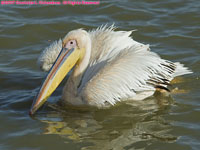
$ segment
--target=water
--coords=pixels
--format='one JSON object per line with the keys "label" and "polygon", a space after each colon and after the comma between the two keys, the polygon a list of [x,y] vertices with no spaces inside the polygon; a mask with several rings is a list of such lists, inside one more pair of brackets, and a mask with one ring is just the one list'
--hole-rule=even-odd
{"label": "water", "polygon": [[[95,6],[23,6],[19,5],[5,6],[0,6],[0,87],[0,149],[5,150],[38,150],[71,149],[69,150],[102,149],[125,150],[142,149],[153,150],[157,149],[162,150],[174,149],[179,150],[200,150],[200,121],[199,117],[200,113],[199,93],[200,61],[200,1],[196,0],[171,0],[161,1],[157,0],[149,1],[145,0],[135,1],[127,0],[121,1],[111,0],[109,1],[101,1],[101,5]],[[50,104],[46,106],[38,112],[35,118],[30,118],[28,114],[31,104],[46,74],[39,70],[36,64],[37,59],[41,51],[52,41],[64,36],[68,31],[78,28],[92,29],[106,23],[110,24],[114,23],[121,30],[128,30],[137,29],[138,31],[133,33],[133,38],[136,40],[146,44],[150,44],[152,50],[160,54],[162,58],[168,59],[172,61],[180,61],[194,71],[193,74],[178,78],[174,86],[179,88],[169,97],[165,97],[159,94],[152,98],[131,105],[127,104],[120,104],[108,110],[80,110],[69,108],[63,111],[50,108],[51,104],[58,100],[61,94],[63,85],[62,84],[49,100]]]}

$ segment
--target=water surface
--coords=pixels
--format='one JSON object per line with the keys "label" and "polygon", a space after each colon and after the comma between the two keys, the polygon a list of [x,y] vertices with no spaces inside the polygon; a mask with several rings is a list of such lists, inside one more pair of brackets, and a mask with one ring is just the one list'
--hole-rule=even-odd
{"label": "water surface", "polygon": [[[23,6],[19,5],[5,6],[0,6],[0,87],[0,149],[5,150],[43,150],[68,149],[72,150],[99,149],[128,150],[139,149],[153,150],[157,149],[162,150],[174,149],[179,150],[200,150],[200,106],[199,99],[200,95],[199,91],[200,63],[200,1],[196,0],[167,0],[163,1],[155,0],[151,1],[143,0],[137,1],[127,0],[121,1],[111,0],[103,1],[97,6]],[[68,31],[78,28],[92,29],[106,23],[111,24],[115,23],[119,30],[129,30],[138,29],[132,35],[134,39],[145,44],[150,44],[152,51],[159,53],[161,57],[173,61],[179,61],[187,66],[194,71],[194,73],[177,79],[176,83],[172,86],[179,88],[169,97],[165,97],[160,95],[132,104],[120,104],[110,109],[104,110],[95,110],[87,111],[68,108],[64,111],[59,111],[50,107],[52,105],[47,105],[38,112],[35,118],[30,118],[28,112],[34,98],[37,93],[45,75],[36,65],[37,59],[42,50],[53,41],[63,37]],[[51,104],[58,100],[62,92],[62,84],[48,101]]]}

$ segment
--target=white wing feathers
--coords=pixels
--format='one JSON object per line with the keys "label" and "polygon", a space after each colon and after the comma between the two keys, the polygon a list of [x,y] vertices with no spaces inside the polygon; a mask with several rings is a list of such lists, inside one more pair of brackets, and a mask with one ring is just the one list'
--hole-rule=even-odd
{"label": "white wing feathers", "polygon": [[144,45],[140,43],[135,41],[130,37],[129,36],[131,35],[132,31],[114,31],[114,26],[107,27],[105,26],[102,27],[95,29],[97,30],[91,31],[89,32],[91,40],[92,40],[92,52],[90,61],[90,65],[92,65],[95,63],[106,60],[113,57],[115,55],[116,55],[122,50],[126,48],[130,47],[134,44],[135,45]]}
{"label": "white wing feathers", "polygon": [[131,98],[136,100],[140,100],[152,95],[156,88],[163,88],[167,90],[167,86],[174,77],[185,74],[192,73],[180,63],[173,63],[169,61],[162,59],[155,53],[150,51],[150,46],[139,43],[135,41],[130,37],[131,31],[127,32],[123,31],[113,31],[113,25],[109,28],[100,28],[95,31],[90,32],[91,37],[92,41],[92,54],[91,58],[90,63],[82,78],[82,82],[78,90],[83,99],[84,99],[90,103],[90,105],[103,106],[107,103],[114,105],[118,101],[125,99]]}
{"label": "white wing feathers", "polygon": [[[113,59],[106,64],[90,81],[86,83],[85,87],[82,90],[82,98],[87,99],[90,105],[96,105],[100,107],[105,105],[106,101],[107,102],[113,105],[118,101],[125,99],[132,98],[137,100],[141,100],[136,95],[143,93],[141,98],[143,99],[145,95],[144,93],[146,90],[148,96],[154,92],[156,87],[166,87],[174,76],[181,74],[185,74],[190,73],[186,68],[181,67],[179,63],[174,63],[161,59],[156,53],[146,50],[150,47],[144,45],[142,46],[137,45],[127,48],[122,51]],[[177,74],[176,67],[179,73]],[[92,100],[95,99],[95,101]]]}
{"label": "white wing feathers", "polygon": [[134,41],[130,36],[132,32],[133,31],[114,31],[114,26],[111,26],[107,28],[106,25],[95,30],[89,32],[92,42],[92,49],[91,53],[90,62],[86,70],[82,79],[82,82],[78,90],[79,92],[81,91],[83,86],[94,76],[95,76],[98,71],[106,65],[107,65],[107,62],[114,58],[122,51],[127,48],[129,48],[134,45],[143,46],[144,46],[144,44]]}
{"label": "white wing feathers", "polygon": [[185,74],[189,74],[193,72],[186,67],[184,67],[184,65],[178,62],[177,62],[173,64],[177,65],[176,66],[176,70],[175,71],[173,75],[172,73],[172,78],[170,79],[176,78],[174,77],[180,76]]}

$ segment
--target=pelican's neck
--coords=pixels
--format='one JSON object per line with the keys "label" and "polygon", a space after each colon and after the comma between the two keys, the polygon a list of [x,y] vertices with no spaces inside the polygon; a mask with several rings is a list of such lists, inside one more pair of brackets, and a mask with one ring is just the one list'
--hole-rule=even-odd
{"label": "pelican's neck", "polygon": [[67,91],[69,92],[66,92],[72,96],[78,96],[78,91],[77,91],[79,86],[80,86],[82,78],[83,75],[89,63],[91,54],[91,41],[89,37],[89,35],[87,41],[85,44],[86,44],[85,47],[85,53],[82,59],[80,60],[79,61],[76,65],[65,86],[65,88],[63,92]]}
{"label": "pelican's neck", "polygon": [[71,78],[74,82],[74,86],[77,88],[80,84],[82,77],[85,71],[88,66],[90,60],[91,52],[91,41],[89,37],[88,38],[88,39],[86,43],[85,49],[85,53],[82,59],[77,63],[71,76],[73,77]]}
{"label": "pelican's neck", "polygon": [[83,39],[81,40],[83,41],[82,45],[82,47],[84,42],[84,46],[85,50],[82,59],[78,61],[75,67],[66,84],[65,85],[63,92],[62,98],[64,103],[66,102],[75,105],[80,105],[84,104],[84,102],[80,97],[78,90],[78,88],[81,84],[81,81],[84,73],[86,69],[89,64],[91,53],[91,40],[89,35],[88,35]]}
{"label": "pelican's neck", "polygon": [[84,100],[83,102],[78,92],[78,87],[80,86],[83,75],[89,63],[90,58],[91,48],[88,48],[86,52],[84,57],[83,58],[75,67],[66,84],[65,85],[63,92],[62,99],[64,100],[63,103],[65,104],[66,102],[71,104],[74,105],[81,105],[85,104]]}

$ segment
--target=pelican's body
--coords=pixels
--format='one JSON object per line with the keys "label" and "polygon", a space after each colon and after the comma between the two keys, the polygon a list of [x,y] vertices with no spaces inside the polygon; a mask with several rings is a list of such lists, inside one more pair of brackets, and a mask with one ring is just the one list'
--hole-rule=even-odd
{"label": "pelican's body", "polygon": [[[79,58],[74,62],[72,67],[71,65],[66,74],[74,67],[74,68],[65,85],[62,96],[62,101],[74,105],[89,105],[99,107],[104,107],[116,104],[116,102],[129,99],[138,100],[142,100],[154,94],[155,90],[159,88],[167,89],[167,86],[174,77],[185,74],[192,73],[180,63],[175,63],[162,59],[155,53],[150,50],[148,45],[145,45],[135,41],[130,36],[133,31],[114,31],[113,26],[107,28],[104,26],[92,31],[87,32],[81,29],[71,31],[61,40],[54,42],[44,50],[39,59],[39,65],[43,70],[48,71],[54,63],[54,65],[51,70],[51,73],[55,66],[54,62],[60,60],[58,56],[62,48],[74,49],[72,53],[78,49],[81,54],[77,54]],[[76,44],[71,46],[68,42],[73,41]],[[37,100],[33,106],[40,104],[39,100]],[[48,93],[50,95],[54,90]],[[43,92],[42,88],[39,93]],[[81,52],[80,49],[84,49]],[[43,85],[43,88],[47,85]],[[31,112],[33,113],[37,110],[36,110]],[[46,99],[44,95],[44,99]]]}

